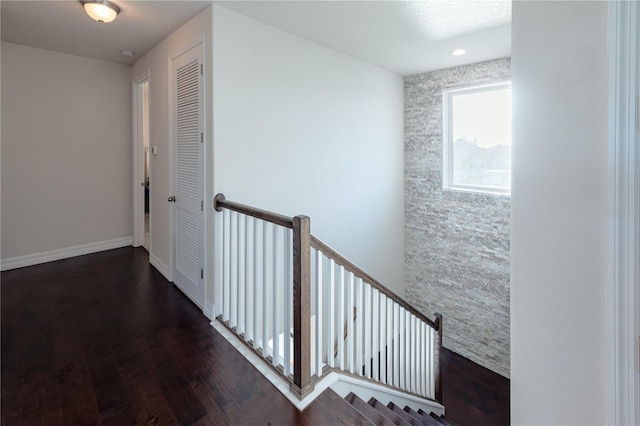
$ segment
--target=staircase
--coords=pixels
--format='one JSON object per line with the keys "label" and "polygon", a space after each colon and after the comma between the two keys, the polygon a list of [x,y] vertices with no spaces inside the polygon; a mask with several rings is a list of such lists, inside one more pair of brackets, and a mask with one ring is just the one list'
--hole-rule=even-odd
{"label": "staircase", "polygon": [[345,398],[352,406],[373,423],[379,426],[394,426],[447,425],[455,426],[455,423],[446,420],[443,416],[439,416],[433,412],[427,413],[420,409],[416,412],[408,406],[401,408],[392,402],[385,405],[373,397],[367,402],[358,397],[355,393],[351,392]]}
{"label": "staircase", "polygon": [[[293,403],[301,410],[325,389],[331,388],[344,398],[351,393],[372,403],[385,419],[393,412],[406,423],[417,422],[415,416],[438,420],[442,417],[425,417],[421,412],[443,414],[441,366],[442,334],[442,316],[427,317],[310,232],[310,218],[304,216],[288,217],[228,200],[221,193],[215,197],[216,225],[214,327],[248,359]],[[385,406],[379,404],[381,400],[390,402]]]}

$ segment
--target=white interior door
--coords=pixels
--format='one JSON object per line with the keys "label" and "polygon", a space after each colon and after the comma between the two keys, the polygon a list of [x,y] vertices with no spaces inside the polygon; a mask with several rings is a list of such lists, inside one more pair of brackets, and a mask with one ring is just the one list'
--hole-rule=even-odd
{"label": "white interior door", "polygon": [[204,301],[204,282],[203,277],[204,255],[204,226],[203,197],[204,176],[203,119],[203,83],[202,66],[203,60],[202,45],[200,44],[176,58],[172,61],[173,105],[172,121],[173,127],[173,182],[174,196],[169,199],[175,203],[173,215],[173,273],[174,283],[190,298],[202,308]]}

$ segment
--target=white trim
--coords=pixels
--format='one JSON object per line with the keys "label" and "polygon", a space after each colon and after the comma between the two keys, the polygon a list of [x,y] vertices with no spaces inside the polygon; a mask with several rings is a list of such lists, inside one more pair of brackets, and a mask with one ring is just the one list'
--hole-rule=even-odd
{"label": "white trim", "polygon": [[173,282],[169,267],[163,262],[154,254],[150,252],[149,255],[149,260],[150,264],[156,268],[169,282]]}
{"label": "white trim", "polygon": [[607,329],[608,341],[608,383],[607,387],[608,409],[608,423],[614,425],[640,425],[640,372],[638,366],[640,330],[640,266],[637,261],[640,256],[640,164],[638,105],[640,70],[638,50],[640,46],[640,8],[636,2],[616,2],[609,2],[609,77],[610,81],[609,96],[609,159],[608,243]]}
{"label": "white trim", "polygon": [[215,320],[210,323],[220,334],[268,380],[299,410],[303,410],[325,390],[329,387],[344,398],[349,392],[353,392],[362,399],[367,400],[373,397],[386,405],[391,402],[403,407],[408,406],[415,410],[422,409],[428,412],[432,411],[439,415],[443,415],[445,411],[442,405],[434,401],[425,400],[390,388],[336,372],[332,372],[324,376],[320,382],[316,384],[314,390],[301,401],[289,388],[289,383],[274,372],[267,362],[245,345],[238,337],[219,322]]}
{"label": "white trim", "polygon": [[454,184],[453,177],[453,97],[457,95],[463,95],[488,92],[507,89],[511,91],[511,81],[502,81],[500,82],[487,83],[447,88],[442,91],[442,115],[443,123],[442,156],[443,160],[442,167],[442,189],[446,191],[453,191],[505,196],[510,196],[510,189],[505,189],[493,187],[485,187],[477,185],[466,185]]}
{"label": "white trim", "polygon": [[205,300],[203,312],[206,317],[211,321],[215,318],[213,316],[214,312],[214,305]]}
{"label": "white trim", "polygon": [[141,85],[144,83],[150,83],[150,70],[149,69],[132,79],[132,110],[133,114],[132,143],[132,236],[132,244],[135,248],[144,244],[144,199],[141,195],[140,182],[144,181],[144,169],[140,167],[144,158],[143,142],[142,138],[143,120],[139,113],[140,109],[140,104],[144,101],[141,98]]}
{"label": "white trim", "polygon": [[355,393],[361,400],[367,401],[373,397],[380,402],[387,406],[391,402],[398,406],[403,407],[408,406],[415,411],[421,409],[427,413],[432,412],[438,415],[445,415],[445,407],[436,402],[414,396],[383,386],[353,377],[332,372],[338,376],[334,383],[330,386],[340,397],[344,398],[351,392]]}
{"label": "white trim", "polygon": [[132,236],[85,244],[26,255],[5,259],[1,260],[0,270],[4,271],[54,261],[103,251],[132,245]]}

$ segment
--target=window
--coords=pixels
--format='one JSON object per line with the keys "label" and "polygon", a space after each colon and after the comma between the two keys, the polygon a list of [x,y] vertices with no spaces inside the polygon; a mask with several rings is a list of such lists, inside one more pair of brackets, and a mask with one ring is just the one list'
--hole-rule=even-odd
{"label": "window", "polygon": [[511,185],[511,82],[453,89],[443,91],[443,189],[498,194],[509,194]]}

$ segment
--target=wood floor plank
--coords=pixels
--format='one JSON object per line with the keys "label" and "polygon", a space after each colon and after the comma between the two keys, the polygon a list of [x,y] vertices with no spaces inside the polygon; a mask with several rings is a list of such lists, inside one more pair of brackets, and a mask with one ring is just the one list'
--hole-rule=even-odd
{"label": "wood floor plank", "polygon": [[[160,332],[160,337],[166,350],[173,358],[211,416],[220,424],[236,425],[237,424],[250,425],[254,423],[231,395],[218,378],[201,359],[196,350],[191,344],[191,338],[183,331],[173,326]],[[211,328],[207,331],[211,334]]]}
{"label": "wood floor plank", "polygon": [[194,423],[208,414],[206,410],[177,365],[163,347],[159,339],[155,336],[140,340],[140,346],[141,352],[149,368],[171,408],[175,417],[181,425]]}
{"label": "wood floor plank", "polygon": [[[161,425],[177,425],[178,422],[157,383],[146,368],[142,360],[131,356],[125,361],[119,362],[118,366],[122,379],[124,385],[128,395],[131,408],[137,419],[138,424]],[[134,352],[134,347],[130,346],[132,352]]]}
{"label": "wood floor plank", "polygon": [[216,426],[220,424],[221,423],[216,422],[211,416],[212,415],[207,415],[193,424],[195,425],[193,426]]}
{"label": "wood floor plank", "polygon": [[21,399],[22,382],[21,375],[16,372],[4,372],[3,370],[1,377],[0,406],[2,409],[2,416],[13,420],[6,420],[11,424],[16,418],[18,422],[22,416],[22,397]]}

